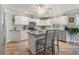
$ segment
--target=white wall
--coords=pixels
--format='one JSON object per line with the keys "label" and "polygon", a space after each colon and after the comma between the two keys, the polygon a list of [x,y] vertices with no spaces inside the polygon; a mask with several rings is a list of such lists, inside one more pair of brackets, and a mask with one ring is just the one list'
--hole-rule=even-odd
{"label": "white wall", "polygon": [[4,45],[3,47],[4,39],[4,35],[3,29],[3,25],[2,21],[3,23],[2,16],[2,6],[0,4],[0,55],[3,54],[4,54]]}
{"label": "white wall", "polygon": [[78,26],[79,26],[79,17],[76,17],[75,21],[75,25]]}

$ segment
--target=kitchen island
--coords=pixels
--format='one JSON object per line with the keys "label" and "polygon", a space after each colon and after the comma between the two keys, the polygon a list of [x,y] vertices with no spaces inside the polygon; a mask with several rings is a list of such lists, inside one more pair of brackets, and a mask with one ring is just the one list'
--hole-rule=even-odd
{"label": "kitchen island", "polygon": [[34,55],[36,52],[36,43],[40,38],[44,38],[45,40],[45,36],[46,32],[42,32],[41,30],[41,32],[37,31],[32,31],[34,32],[28,32],[28,48]]}
{"label": "kitchen island", "polygon": [[[45,39],[46,31],[29,31],[28,34],[28,48],[34,55],[36,52],[36,42],[41,39],[43,39],[41,38]],[[65,37],[66,34],[64,30],[63,30],[59,32],[59,40],[62,41],[66,41],[66,35]],[[55,34],[57,35],[56,32]],[[56,36],[55,38],[57,38]]]}

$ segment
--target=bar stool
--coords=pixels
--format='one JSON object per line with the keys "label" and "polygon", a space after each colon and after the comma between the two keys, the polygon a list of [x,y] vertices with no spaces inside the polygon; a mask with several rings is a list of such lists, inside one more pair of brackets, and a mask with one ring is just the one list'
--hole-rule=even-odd
{"label": "bar stool", "polygon": [[[41,52],[40,55],[42,52],[41,51],[43,51],[45,55],[50,54],[55,55],[55,43],[54,45],[55,41],[55,34],[56,30],[47,30],[46,32],[45,39],[44,37],[42,38],[38,38],[37,42],[36,43],[36,53],[37,55],[40,51]],[[58,40],[57,42],[57,47],[58,45]]]}
{"label": "bar stool", "polygon": [[58,52],[59,54],[59,38],[60,32],[59,34],[60,30],[58,29],[56,29],[55,32],[55,38],[56,44],[54,45],[57,45]]}

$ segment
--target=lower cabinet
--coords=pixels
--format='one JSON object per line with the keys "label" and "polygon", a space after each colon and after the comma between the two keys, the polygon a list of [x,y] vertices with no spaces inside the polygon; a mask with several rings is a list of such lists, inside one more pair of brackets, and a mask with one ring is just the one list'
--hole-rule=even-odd
{"label": "lower cabinet", "polygon": [[28,38],[28,36],[27,31],[21,30],[12,30],[8,31],[7,35],[6,38],[7,36],[6,42],[14,41],[27,40]]}
{"label": "lower cabinet", "polygon": [[33,34],[28,33],[28,49],[34,54],[36,54],[36,36],[32,35]]}
{"label": "lower cabinet", "polygon": [[66,31],[60,31],[59,34],[59,40],[65,42],[66,42]]}
{"label": "lower cabinet", "polygon": [[26,30],[22,31],[21,32],[21,40],[27,40],[28,39],[28,35]]}
{"label": "lower cabinet", "polygon": [[9,32],[8,30],[6,42],[14,41],[18,41],[22,39],[19,37],[21,37],[20,33],[21,35],[20,30],[10,30]]}

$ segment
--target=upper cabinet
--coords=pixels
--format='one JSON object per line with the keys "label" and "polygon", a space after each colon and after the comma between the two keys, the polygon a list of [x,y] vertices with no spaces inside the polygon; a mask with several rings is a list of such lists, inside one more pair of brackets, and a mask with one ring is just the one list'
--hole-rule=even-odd
{"label": "upper cabinet", "polygon": [[68,23],[68,17],[66,16],[62,16],[57,18],[52,19],[51,23],[52,21],[52,24],[56,24],[67,25]]}
{"label": "upper cabinet", "polygon": [[37,22],[37,26],[48,26],[53,25],[51,23],[51,19],[43,20],[38,19]]}
{"label": "upper cabinet", "polygon": [[66,16],[62,16],[57,18],[51,19],[38,19],[32,18],[21,16],[15,16],[15,25],[29,25],[29,22],[33,22],[36,23],[36,26],[51,26],[52,24],[56,24],[67,25],[68,23],[68,17]]}
{"label": "upper cabinet", "polygon": [[37,20],[39,19],[31,18],[30,17],[29,22],[33,22],[37,23]]}
{"label": "upper cabinet", "polygon": [[19,25],[20,23],[20,17],[19,16],[15,16],[15,25]]}
{"label": "upper cabinet", "polygon": [[29,18],[28,17],[20,16],[15,16],[15,25],[29,25]]}

